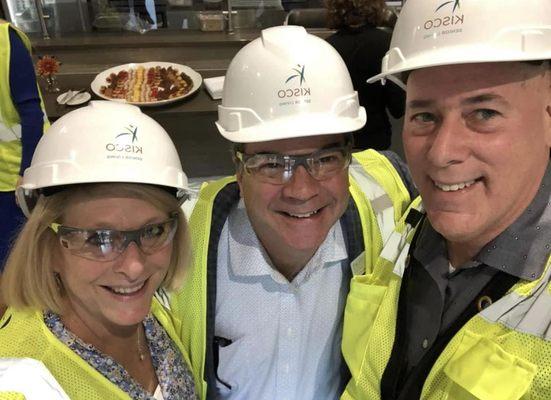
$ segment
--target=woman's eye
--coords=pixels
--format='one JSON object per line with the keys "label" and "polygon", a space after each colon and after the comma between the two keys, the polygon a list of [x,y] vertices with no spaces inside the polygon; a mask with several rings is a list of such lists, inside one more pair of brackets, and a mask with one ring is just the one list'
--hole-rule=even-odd
{"label": "woman's eye", "polygon": [[95,246],[97,247],[109,244],[111,243],[111,237],[109,233],[107,232],[96,232],[92,234],[91,234],[86,241],[86,245]]}
{"label": "woman's eye", "polygon": [[161,236],[164,232],[165,228],[164,229],[164,225],[153,225],[149,227],[147,227],[144,231],[144,237],[150,237],[148,238]]}

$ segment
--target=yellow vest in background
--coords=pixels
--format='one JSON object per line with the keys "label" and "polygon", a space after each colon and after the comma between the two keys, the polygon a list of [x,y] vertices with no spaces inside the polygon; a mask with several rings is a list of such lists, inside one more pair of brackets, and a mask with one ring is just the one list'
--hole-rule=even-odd
{"label": "yellow vest in background", "polygon": [[[503,297],[475,316],[460,329],[448,344],[438,358],[425,381],[421,396],[422,400],[546,400],[551,398],[551,256],[542,276],[534,282],[520,281]],[[394,344],[400,287],[415,229],[405,223],[407,211],[386,244],[372,270],[353,278],[345,310],[343,337],[343,354],[353,377],[340,400],[377,400],[381,398],[380,384]],[[423,209],[419,198],[411,204],[418,210]]]}
{"label": "yellow vest in background", "polygon": [[[41,311],[21,311],[8,308],[0,322],[3,327],[0,331],[0,358],[32,358],[43,362],[47,368],[70,398],[72,400],[129,400],[130,396],[96,370],[64,344],[51,332],[44,322]],[[152,303],[152,313],[162,326],[181,352],[185,361],[190,365],[188,357],[174,327],[181,325],[172,316],[155,298]],[[6,396],[15,396],[14,392],[4,393],[0,392],[0,399],[17,397],[3,397]],[[194,377],[197,389],[198,379]]]}
{"label": "yellow vest in background", "polygon": [[[181,338],[189,353],[194,375],[202,381],[202,386],[196,391],[201,395],[201,399],[206,399],[207,384],[204,380],[207,327],[207,262],[214,201],[218,193],[229,184],[236,181],[234,176],[202,185],[198,200],[191,215],[189,227],[192,237],[193,262],[183,288],[177,295],[171,298],[171,310],[177,318],[182,321]],[[349,168],[351,196],[356,205],[360,216],[364,241],[366,264],[371,264],[377,257],[386,238],[392,233],[395,223],[401,216],[411,201],[409,194],[399,175],[386,157],[373,150],[367,150],[353,155],[353,161]]]}
{"label": "yellow vest in background", "polygon": [[[11,51],[9,37],[9,29],[16,31],[30,53],[31,47],[29,39],[25,34],[8,23],[0,23],[0,192],[5,191],[11,191],[15,190],[15,186],[20,172],[22,148],[21,145],[21,123],[19,115],[12,100],[9,78],[10,74],[10,58]],[[44,132],[48,129],[49,123],[46,117],[45,107],[41,96],[41,106],[44,116]],[[40,91],[37,84],[37,88],[40,96]]]}

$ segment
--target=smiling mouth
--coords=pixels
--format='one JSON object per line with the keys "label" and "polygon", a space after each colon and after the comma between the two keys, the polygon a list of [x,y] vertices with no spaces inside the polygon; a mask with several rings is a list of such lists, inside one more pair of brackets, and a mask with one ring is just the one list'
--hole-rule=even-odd
{"label": "smiling mouth", "polygon": [[323,207],[322,208],[308,212],[303,213],[287,212],[281,212],[284,214],[291,217],[299,219],[307,218],[312,217],[312,216],[317,214]]}
{"label": "smiling mouth", "polygon": [[478,181],[480,180],[478,179],[474,179],[476,180],[472,180],[450,184],[438,183],[440,182],[433,181],[434,185],[439,189],[445,192],[453,192],[461,190],[467,188],[471,186]]}
{"label": "smiling mouth", "polygon": [[146,280],[137,285],[125,287],[121,286],[102,286],[102,287],[115,294],[123,296],[129,296],[134,294],[140,291],[145,285],[147,281],[148,280]]}

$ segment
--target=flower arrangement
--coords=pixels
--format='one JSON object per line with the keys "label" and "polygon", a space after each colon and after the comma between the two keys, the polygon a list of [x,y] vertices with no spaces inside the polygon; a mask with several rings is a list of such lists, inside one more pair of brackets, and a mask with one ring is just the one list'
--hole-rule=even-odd
{"label": "flower arrangement", "polygon": [[44,77],[46,80],[47,85],[46,90],[51,93],[60,92],[55,75],[59,70],[61,63],[53,56],[45,55],[43,56],[39,56],[39,59],[36,65],[36,70],[39,76]]}
{"label": "flower arrangement", "polygon": [[62,64],[53,56],[46,55],[44,56],[40,56],[37,65],[37,73],[41,76],[49,76],[54,75],[59,72],[59,68]]}

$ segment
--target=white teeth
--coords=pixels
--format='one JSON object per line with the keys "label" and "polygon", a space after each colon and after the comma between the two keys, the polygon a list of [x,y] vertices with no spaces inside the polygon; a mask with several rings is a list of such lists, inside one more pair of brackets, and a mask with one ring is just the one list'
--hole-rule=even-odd
{"label": "white teeth", "polygon": [[446,192],[451,191],[457,191],[465,188],[470,186],[475,183],[475,180],[470,180],[470,181],[453,184],[449,185],[436,182],[434,182],[435,186],[442,190]]}
{"label": "white teeth", "polygon": [[317,210],[307,213],[295,214],[297,213],[288,213],[290,216],[298,218],[307,218],[317,213],[319,211]]}
{"label": "white teeth", "polygon": [[109,287],[110,290],[118,294],[129,294],[134,293],[138,291],[144,286],[145,282],[142,282],[142,283],[136,286],[132,287],[116,287],[118,288],[113,287]]}

